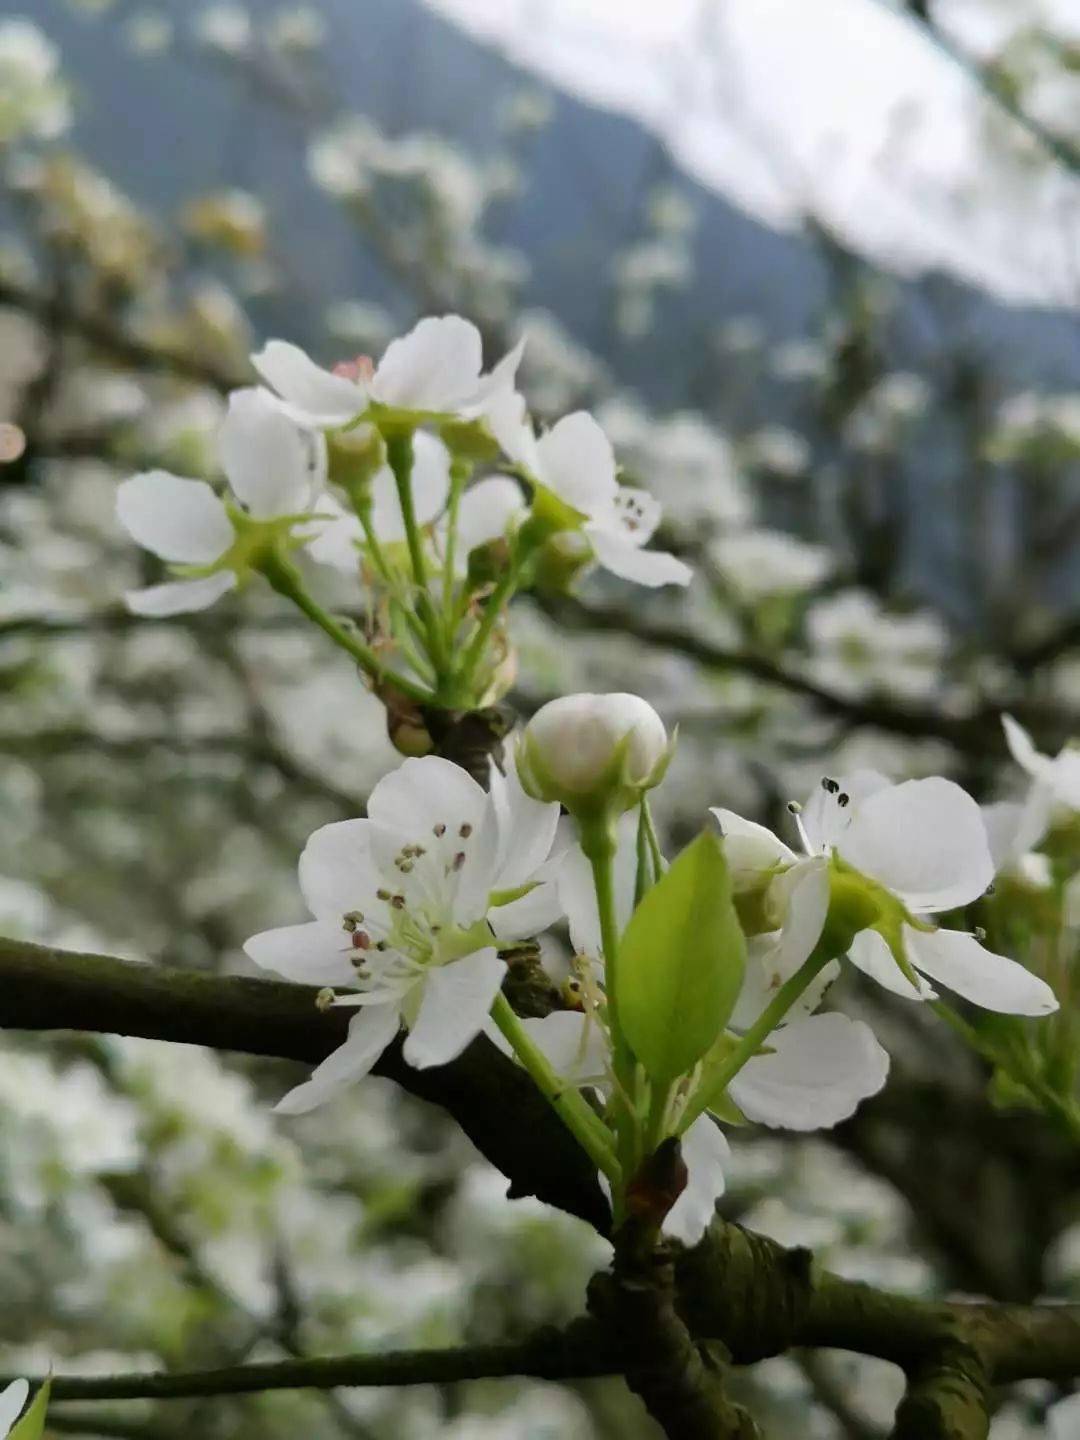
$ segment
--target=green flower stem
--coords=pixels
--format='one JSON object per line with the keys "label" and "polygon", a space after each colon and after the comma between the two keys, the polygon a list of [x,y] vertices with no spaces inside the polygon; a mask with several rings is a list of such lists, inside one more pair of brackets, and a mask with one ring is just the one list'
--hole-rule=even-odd
{"label": "green flower stem", "polygon": [[606,1126],[578,1092],[558,1075],[540,1049],[536,1046],[504,995],[500,992],[492,1006],[492,1017],[530,1077],[599,1169],[615,1187],[621,1182],[621,1170]]}
{"label": "green flower stem", "polygon": [[1029,1091],[1047,1115],[1054,1119],[1073,1140],[1080,1140],[1080,1109],[1070,1097],[1060,1093],[1040,1076],[1029,1054],[1006,1053],[1001,1047],[984,1039],[976,1027],[970,1024],[943,1002],[937,1001],[930,1004],[935,1013],[977,1053],[1006,1072],[1012,1080]]}
{"label": "green flower stem", "polygon": [[679,1122],[678,1131],[682,1135],[702,1113],[721,1100],[731,1080],[758,1052],[770,1033],[777,1027],[820,972],[835,956],[832,952],[833,947],[818,945],[804,963],[779,989],[753,1025],[745,1032],[719,1065],[707,1073],[697,1091],[691,1098]]}
{"label": "green flower stem", "polygon": [[489,641],[500,614],[515,591],[519,575],[519,568],[516,560],[512,558],[486,602],[483,614],[455,675],[455,693],[460,696],[468,696],[469,688],[473,685],[475,672],[482,660]]}
{"label": "green flower stem", "polygon": [[389,680],[401,693],[422,704],[428,703],[432,698],[431,692],[403,676],[387,670],[371,647],[342,625],[316,602],[305,589],[300,571],[281,551],[273,550],[262,557],[258,567],[274,589],[292,602],[341,648],[349,654],[373,681]]}
{"label": "green flower stem", "polygon": [[443,618],[448,646],[452,645],[453,631],[456,627],[454,623],[454,572],[456,557],[458,511],[463,490],[472,466],[459,458],[453,458],[450,468],[450,485],[446,515],[447,523],[445,549],[443,559]]}
{"label": "green flower stem", "polygon": [[645,833],[651,854],[655,877],[657,881],[664,873],[664,861],[655,828],[647,795],[642,795],[642,815]]}
{"label": "green flower stem", "polygon": [[613,1067],[617,1086],[615,1109],[620,1161],[629,1173],[638,1159],[638,1068],[621,1029],[618,1013],[618,964],[619,934],[614,891],[614,861],[617,843],[613,817],[603,814],[592,817],[577,817],[582,848],[591,865],[597,902],[605,969],[605,992],[607,1020],[612,1042]]}
{"label": "green flower stem", "polygon": [[412,433],[402,430],[387,437],[387,459],[394,476],[406,534],[406,538],[417,595],[417,611],[421,614],[426,631],[428,651],[440,679],[446,675],[448,668],[448,659],[439,621],[428,587],[429,581],[422,539],[416,517],[411,484],[414,457]]}
{"label": "green flower stem", "polygon": [[[361,501],[354,500],[354,509],[364,533],[366,545],[377,570],[387,585],[392,599],[419,645],[426,651],[428,643],[427,631],[406,596],[402,594],[403,586],[386,557],[372,521],[372,501],[367,494]],[[426,677],[426,671],[432,669],[428,664],[416,664],[414,652],[408,651],[414,669]]]}

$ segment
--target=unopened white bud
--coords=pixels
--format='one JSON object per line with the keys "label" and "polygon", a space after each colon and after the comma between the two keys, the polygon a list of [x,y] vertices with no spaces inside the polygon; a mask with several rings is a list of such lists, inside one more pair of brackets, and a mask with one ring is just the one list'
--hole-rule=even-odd
{"label": "unopened white bud", "polygon": [[534,795],[546,801],[558,801],[574,811],[584,805],[607,802],[622,810],[635,802],[642,792],[660,781],[671,753],[665,726],[653,707],[640,697],[627,693],[601,694],[581,694],[559,698],[543,706],[527,725],[518,765],[524,785]]}

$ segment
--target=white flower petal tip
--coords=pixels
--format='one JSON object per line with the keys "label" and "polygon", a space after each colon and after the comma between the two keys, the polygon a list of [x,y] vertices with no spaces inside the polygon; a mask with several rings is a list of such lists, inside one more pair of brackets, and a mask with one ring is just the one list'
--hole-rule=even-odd
{"label": "white flower petal tip", "polygon": [[682,1156],[689,1172],[686,1187],[666,1217],[662,1228],[664,1233],[688,1246],[697,1245],[715,1216],[716,1201],[723,1195],[725,1187],[725,1169],[730,1158],[730,1148],[725,1136],[709,1115],[702,1115],[690,1126],[682,1137]]}
{"label": "white flower petal tip", "polygon": [[752,1058],[731,1083],[731,1095],[748,1120],[771,1127],[803,1131],[830,1128],[851,1117],[861,1101],[878,1092],[886,1081],[890,1059],[867,1024],[835,1012],[808,1016],[774,1031],[766,1043],[771,1053]]}
{"label": "white flower petal tip", "polygon": [[29,1382],[25,1379],[17,1379],[9,1384],[0,1394],[0,1440],[7,1436],[19,1417],[29,1397]]}
{"label": "white flower petal tip", "polygon": [[940,929],[927,932],[905,925],[903,934],[906,953],[914,966],[937,982],[982,1008],[1000,1013],[1031,1017],[1047,1016],[1059,1008],[1056,996],[1045,982],[1014,960],[986,949],[975,936],[965,932]]}
{"label": "white flower petal tip", "polygon": [[208,565],[219,559],[233,544],[234,530],[223,503],[207,482],[182,478],[159,470],[140,473],[122,482],[116,492],[116,513],[120,522],[136,542],[165,561],[178,564]]}
{"label": "white flower petal tip", "polygon": [[317,428],[342,426],[355,418],[367,407],[367,389],[347,377],[335,374],[315,364],[300,347],[274,338],[251,357],[251,363],[259,375],[280,398],[281,409],[297,423],[311,425]]}
{"label": "white flower petal tip", "polygon": [[230,570],[223,570],[199,579],[171,581],[139,590],[124,592],[124,603],[131,613],[149,617],[162,618],[206,609],[238,584],[237,574]]}
{"label": "white flower petal tip", "polygon": [[245,954],[257,965],[282,977],[299,983],[320,986],[349,986],[355,981],[352,959],[354,952],[340,923],[314,921],[261,932],[248,939],[243,946]]}
{"label": "white flower petal tip", "polygon": [[275,1113],[285,1115],[305,1114],[334,1098],[342,1091],[366,1076],[395,1037],[399,1028],[399,1011],[394,1005],[374,1005],[361,1008],[350,1022],[348,1038],[319,1065],[308,1080],[285,1095],[274,1108]]}
{"label": "white flower petal tip", "polygon": [[483,1030],[492,1005],[507,970],[494,948],[488,948],[431,971],[426,981],[419,1011],[403,1049],[404,1059],[415,1068],[422,1069],[445,1064],[457,1057]]}

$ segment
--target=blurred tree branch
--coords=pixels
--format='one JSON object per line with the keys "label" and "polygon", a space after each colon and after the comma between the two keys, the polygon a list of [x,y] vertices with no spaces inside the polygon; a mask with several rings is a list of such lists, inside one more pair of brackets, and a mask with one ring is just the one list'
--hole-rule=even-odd
{"label": "blurred tree branch", "polygon": [[1073,174],[1080,175],[1080,148],[1064,136],[1053,131],[1025,109],[1014,87],[992,67],[981,63],[963,50],[934,17],[930,0],[905,0],[904,8],[909,18],[936,48],[964,70],[993,104],[1008,115],[1046,152]]}

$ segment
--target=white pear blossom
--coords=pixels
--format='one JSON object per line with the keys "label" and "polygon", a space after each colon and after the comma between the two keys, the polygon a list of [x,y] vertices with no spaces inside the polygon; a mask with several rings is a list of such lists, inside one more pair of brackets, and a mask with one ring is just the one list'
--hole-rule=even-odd
{"label": "white pear blossom", "polygon": [[687,585],[692,577],[691,568],[671,554],[643,549],[660,524],[661,505],[644,490],[618,484],[615,456],[607,436],[593,417],[582,410],[565,417],[537,438],[517,396],[511,394],[489,410],[489,425],[508,457],[521,467],[535,484],[543,487],[583,517],[582,530],[599,565],[617,576],[653,588],[669,584]]}
{"label": "white pear blossom", "polygon": [[668,753],[668,739],[663,722],[650,704],[640,697],[629,693],[593,694],[585,693],[561,697],[544,705],[527,723],[518,759],[526,785],[534,793],[572,807],[574,802],[602,790],[624,788],[635,793],[657,782]]}
{"label": "white pear blossom", "polygon": [[[259,526],[238,528],[237,516],[207,483],[158,470],[137,474],[118,486],[117,517],[138,543],[174,567],[181,578],[125,594],[126,605],[137,614],[164,616],[204,609],[239,583],[252,558],[251,545],[258,542]],[[325,482],[327,457],[322,437],[294,425],[258,388],[234,391],[218,436],[219,458],[234,495],[252,522],[310,524]]]}
{"label": "white pear blossom", "polygon": [[828,576],[834,565],[833,557],[825,547],[808,543],[783,532],[765,529],[750,529],[727,534],[714,540],[709,549],[710,556],[726,582],[747,602],[757,602],[769,596],[797,595],[814,589]]}
{"label": "white pear blossom", "polygon": [[[439,438],[419,430],[414,437],[414,458],[411,487],[415,517],[420,527],[432,524],[445,509],[450,483],[450,456]],[[363,545],[365,537],[359,518],[331,495],[320,503],[320,511],[332,517],[307,548],[313,559],[349,573],[354,573],[358,562],[358,547]],[[371,479],[371,526],[378,541],[384,545],[406,540],[406,531],[395,477],[389,465],[383,464]]]}
{"label": "white pear blossom", "polygon": [[23,1410],[29,1395],[29,1383],[24,1379],[17,1379],[7,1386],[0,1394],[0,1440],[8,1436]]}
{"label": "white pear blossom", "polygon": [[281,340],[271,340],[251,359],[256,371],[277,395],[286,412],[297,422],[319,428],[336,428],[352,422],[374,405],[415,414],[469,419],[484,415],[490,405],[512,391],[524,344],[523,339],[486,375],[482,370],[482,340],[474,324],[456,315],[423,318],[408,334],[390,343],[377,367],[362,359],[329,371],[317,366],[301,348]]}
{"label": "white pear blossom", "polygon": [[[768,1039],[765,1051],[747,1062],[730,1083],[728,1093],[748,1120],[774,1127],[805,1131],[830,1127],[849,1117],[860,1102],[883,1087],[889,1059],[866,1024],[840,1014],[812,1014],[838,970],[834,963],[826,967]],[[566,915],[584,979],[585,1011],[558,1012],[524,1023],[531,1037],[568,1083],[607,1090],[611,1072],[607,1033],[594,1001],[604,974],[600,926],[591,868],[579,845],[569,842],[543,871],[546,881],[532,896],[535,908]],[[737,1034],[753,1024],[781,984],[799,969],[818,941],[828,909],[828,861],[816,857],[793,865],[775,879],[776,930],[749,940],[745,981],[729,1026]],[[683,1157],[688,1169],[687,1187],[664,1221],[664,1231],[687,1244],[697,1243],[713,1216],[716,1202],[723,1193],[729,1150],[725,1137],[711,1116],[703,1113],[682,1135]],[[636,817],[628,813],[619,821],[613,883],[617,926],[624,930],[633,912],[636,865]]]}
{"label": "white pear blossom", "polygon": [[983,807],[983,815],[996,871],[1031,872],[1040,862],[1031,852],[1056,819],[1080,812],[1080,749],[1067,744],[1055,758],[1042,754],[1036,748],[1028,732],[1010,715],[1002,715],[1002,722],[1007,744],[1012,757],[1030,779],[1023,799],[995,802]]}
{"label": "white pear blossom", "polygon": [[[1005,1013],[1038,1016],[1053,1012],[1058,1004],[1049,986],[1015,961],[985,949],[972,933],[936,927],[927,917],[969,904],[980,897],[992,881],[994,869],[980,808],[957,784],[938,777],[893,784],[875,771],[860,771],[838,781],[826,777],[797,817],[806,855],[832,857],[870,881],[874,915],[856,935],[847,955],[859,969],[894,993],[914,1000],[937,998],[925,977],[939,982],[978,1006]],[[713,811],[726,834],[741,836],[744,865],[769,874],[798,864],[801,858],[770,831],[723,809]],[[917,978],[913,984],[897,961],[901,958]]]}
{"label": "white pear blossom", "polygon": [[1054,757],[1044,755],[1037,750],[1028,732],[1009,715],[1003,715],[1002,721],[1008,746],[1014,760],[1040,785],[1048,791],[1052,805],[1056,808],[1072,811],[1080,811],[1080,748],[1071,744],[1066,746]]}
{"label": "white pear blossom", "polygon": [[541,804],[525,795],[512,770],[505,778],[493,769],[488,793],[464,770],[436,756],[408,760],[378,783],[370,795],[367,818],[329,824],[311,835],[299,863],[300,885],[314,921],[257,934],[244,946],[250,959],[288,979],[349,990],[336,1003],[358,1007],[346,1041],[277,1106],[284,1113],[303,1113],[369,1072],[403,1022],[409,1031],[403,1055],[417,1069],[449,1062],[481,1031],[506,970],[495,943],[531,934],[527,894],[518,899],[548,858],[558,821],[558,806]]}

